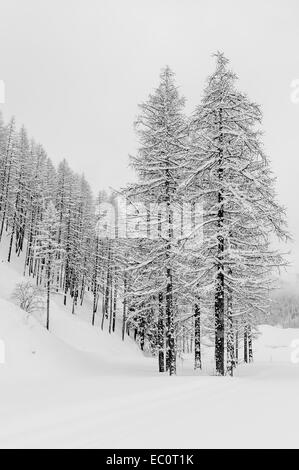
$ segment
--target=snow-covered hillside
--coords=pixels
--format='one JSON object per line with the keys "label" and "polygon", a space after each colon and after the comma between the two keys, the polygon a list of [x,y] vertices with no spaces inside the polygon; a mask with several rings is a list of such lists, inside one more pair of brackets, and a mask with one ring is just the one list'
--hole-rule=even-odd
{"label": "snow-covered hillside", "polygon": [[[87,307],[74,315],[62,305],[62,299],[58,296],[53,298],[49,333],[36,318],[30,318],[10,301],[10,294],[22,271],[22,259],[9,265],[1,258],[0,285],[0,338],[5,344],[5,362],[0,365],[0,447],[20,447],[31,448],[46,447],[159,448],[244,447],[297,447],[298,443],[296,428],[299,418],[298,396],[299,392],[299,365],[291,362],[292,340],[299,338],[299,329],[287,330],[266,326],[260,327],[261,335],[255,344],[255,364],[239,367],[235,378],[208,376],[205,369],[201,375],[194,375],[190,359],[180,360],[177,378],[157,374],[155,360],[144,356],[129,337],[123,343],[119,336],[101,332],[99,326],[91,327]],[[227,431],[220,439],[214,434],[215,419],[222,419]],[[210,351],[205,351],[207,359]]]}

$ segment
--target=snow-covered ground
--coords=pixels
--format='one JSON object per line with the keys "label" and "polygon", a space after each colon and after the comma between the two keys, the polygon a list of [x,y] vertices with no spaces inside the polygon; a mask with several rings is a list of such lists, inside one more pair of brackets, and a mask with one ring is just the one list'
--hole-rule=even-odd
{"label": "snow-covered ground", "polygon": [[157,373],[156,360],[143,355],[129,337],[123,343],[118,335],[110,335],[90,325],[91,308],[78,308],[76,316],[70,314],[70,306],[64,308],[60,296],[53,297],[50,325],[51,333],[47,332],[37,320],[28,317],[10,301],[10,295],[16,282],[20,279],[23,267],[21,259],[9,265],[0,257],[0,338],[5,344],[5,361],[0,367],[0,448],[73,448],[186,448],[237,447],[298,447],[299,397],[299,364],[291,363],[292,341],[299,338],[299,330],[261,326],[261,335],[255,343],[255,364],[240,366],[234,378],[208,375],[205,369],[201,375],[194,375],[189,359],[179,361],[179,375],[171,378]]}

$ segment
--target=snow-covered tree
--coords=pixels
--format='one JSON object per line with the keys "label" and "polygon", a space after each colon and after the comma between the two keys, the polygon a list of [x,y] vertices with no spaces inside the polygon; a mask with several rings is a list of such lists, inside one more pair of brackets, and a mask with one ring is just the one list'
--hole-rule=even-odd
{"label": "snow-covered tree", "polygon": [[281,267],[284,263],[281,255],[271,248],[270,239],[273,234],[281,238],[286,238],[284,209],[276,202],[273,179],[268,158],[264,153],[260,137],[259,125],[262,117],[260,109],[255,103],[250,102],[246,95],[238,91],[235,86],[236,76],[228,69],[228,60],[218,52],[216,70],[209,79],[202,103],[196,110],[192,118],[192,146],[185,169],[187,173],[185,186],[188,190],[190,199],[201,201],[204,207],[203,234],[203,242],[198,252],[194,254],[198,261],[193,283],[198,292],[198,296],[214,311],[215,329],[215,348],[216,370],[219,375],[225,374],[225,349],[227,345],[229,373],[232,373],[235,357],[234,335],[236,319],[240,318],[244,328],[246,341],[253,325],[256,312],[264,309],[267,302],[267,293],[271,285],[271,274],[274,267]]}
{"label": "snow-covered tree", "polygon": [[[151,212],[149,217],[145,215],[146,223],[149,228],[149,233],[155,232],[158,226],[158,236],[151,242],[146,243],[148,250],[145,263],[141,264],[141,271],[146,265],[149,272],[148,277],[143,274],[145,282],[145,288],[139,287],[139,298],[145,297],[143,302],[143,309],[152,309],[148,299],[150,291],[152,301],[160,298],[159,312],[165,311],[164,318],[159,320],[159,330],[165,326],[167,342],[167,365],[170,375],[176,374],[175,318],[176,304],[175,284],[179,276],[174,267],[176,262],[176,242],[174,234],[175,225],[174,211],[180,202],[176,195],[180,179],[180,165],[187,150],[186,141],[188,131],[185,118],[183,114],[184,98],[180,97],[174,81],[174,75],[168,66],[161,73],[159,87],[149,97],[148,101],[140,105],[140,113],[136,124],[140,145],[137,156],[131,159],[131,163],[138,176],[138,182],[130,187],[127,192],[128,197],[135,203],[139,202],[148,207],[155,204],[159,207],[163,204],[165,209],[164,215],[160,210],[154,217]],[[150,273],[154,269],[156,273],[155,279]],[[141,261],[136,259],[136,269]],[[159,337],[165,336],[160,330]]]}

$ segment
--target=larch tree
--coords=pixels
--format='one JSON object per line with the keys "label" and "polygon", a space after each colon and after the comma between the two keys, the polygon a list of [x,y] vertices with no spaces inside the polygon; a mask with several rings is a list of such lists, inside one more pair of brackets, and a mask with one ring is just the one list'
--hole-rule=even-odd
{"label": "larch tree", "polygon": [[[128,197],[133,199],[134,203],[140,203],[149,208],[150,204],[166,208],[154,216],[150,212],[150,217],[146,214],[146,221],[152,231],[156,232],[158,226],[158,234],[149,246],[147,266],[156,264],[159,274],[156,278],[154,288],[147,287],[155,298],[160,300],[160,313],[165,305],[165,322],[159,321],[159,329],[165,324],[167,347],[167,366],[170,375],[176,374],[175,316],[176,302],[175,285],[177,277],[174,267],[176,249],[174,212],[179,202],[176,194],[180,179],[180,164],[187,150],[186,143],[188,130],[183,111],[185,100],[179,95],[178,90],[174,82],[174,75],[168,66],[161,73],[159,87],[149,97],[148,101],[140,105],[140,114],[137,120],[136,125],[140,146],[137,156],[131,159],[131,163],[138,176],[138,182],[128,189]],[[160,279],[160,286],[156,284],[156,279]],[[148,297],[148,291],[144,295]]]}
{"label": "larch tree", "polygon": [[228,60],[218,52],[216,70],[209,79],[202,103],[196,110],[191,121],[192,139],[192,147],[187,164],[186,188],[203,203],[204,213],[202,226],[203,232],[203,242],[198,253],[198,268],[193,284],[198,286],[199,294],[203,291],[212,311],[214,311],[215,331],[215,357],[217,374],[225,375],[225,347],[228,351],[227,371],[231,374],[235,363],[234,330],[236,319],[241,317],[246,333],[251,329],[257,311],[262,310],[267,298],[266,294],[271,285],[273,268],[283,266],[284,262],[282,256],[271,247],[270,239],[274,233],[279,239],[287,238],[284,209],[277,203],[269,161],[263,150],[259,127],[262,117],[260,109],[255,103],[250,102],[246,95],[238,91],[235,86],[236,76],[228,69]]}

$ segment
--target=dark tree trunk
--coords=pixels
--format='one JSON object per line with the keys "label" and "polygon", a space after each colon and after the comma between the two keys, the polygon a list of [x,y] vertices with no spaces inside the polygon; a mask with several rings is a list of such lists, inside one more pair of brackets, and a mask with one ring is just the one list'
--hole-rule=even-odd
{"label": "dark tree trunk", "polygon": [[96,248],[95,257],[95,262],[93,278],[93,307],[92,324],[94,327],[95,321],[95,317],[97,309],[97,304],[98,284],[98,259],[99,243],[99,239],[100,238],[96,237],[96,245],[95,250]]}
{"label": "dark tree trunk", "polygon": [[10,262],[11,258],[11,254],[12,250],[13,240],[15,232],[16,217],[16,213],[15,215],[14,213],[13,222],[11,233],[9,248],[8,257],[8,262]]}
{"label": "dark tree trunk", "polygon": [[253,352],[252,339],[252,335],[251,328],[252,327],[248,326],[248,355],[249,363],[253,362]]}
{"label": "dark tree trunk", "polygon": [[66,257],[65,272],[65,276],[64,295],[64,305],[66,305],[67,299],[67,294],[69,289],[69,285],[70,269],[69,263],[70,243],[70,210],[68,216],[67,232],[66,251]]}
{"label": "dark tree trunk", "polygon": [[248,363],[248,337],[247,324],[245,324],[244,327],[244,362],[247,363]]}
{"label": "dark tree trunk", "polygon": [[166,364],[169,371],[169,375],[176,375],[176,362],[175,339],[174,319],[173,298],[173,277],[171,265],[171,252],[172,248],[171,244],[173,237],[173,214],[171,206],[169,194],[170,192],[169,186],[170,184],[170,176],[167,169],[166,191],[167,199],[167,211],[168,233],[168,240],[166,248],[166,283],[166,299],[167,339],[167,351]]}
{"label": "dark tree trunk", "polygon": [[139,334],[140,340],[140,348],[143,352],[144,351],[145,339],[145,322],[144,318],[142,318],[140,326]]}
{"label": "dark tree trunk", "polygon": [[201,327],[200,306],[200,301],[198,298],[194,306],[194,369],[200,369],[202,368],[201,357]]}
{"label": "dark tree trunk", "polygon": [[[108,242],[108,255],[107,276],[106,281],[105,298],[104,307],[101,325],[101,329],[103,330],[105,317],[107,320],[109,316],[109,307],[111,303],[111,299],[110,295],[111,291],[111,276],[112,278],[110,262],[111,262],[111,253],[110,242]],[[111,307],[110,310],[111,312]]]}
{"label": "dark tree trunk", "polygon": [[47,305],[46,310],[47,308],[46,315],[46,329],[49,330],[49,326],[50,310],[50,291],[51,273],[51,262],[49,258],[48,262],[47,271]]}
{"label": "dark tree trunk", "polygon": [[97,309],[97,292],[98,288],[96,284],[94,284],[93,295],[93,309],[92,322],[92,326],[94,326],[95,322],[95,317]]}
{"label": "dark tree trunk", "polygon": [[124,289],[123,308],[123,312],[122,331],[122,339],[124,342],[126,327],[126,315],[127,303],[126,299],[127,291],[127,279],[126,274],[125,272],[124,279]]}
{"label": "dark tree trunk", "polygon": [[164,372],[165,370],[164,348],[164,310],[163,297],[163,293],[159,293],[158,300],[158,307],[159,311],[158,312],[158,356],[159,368],[159,372]]}
{"label": "dark tree trunk", "polygon": [[171,268],[167,268],[167,277],[166,300],[166,306],[167,328],[167,343],[168,357],[167,357],[169,369],[169,375],[173,375],[176,374],[176,364],[175,341],[174,319],[173,312],[173,304],[172,281],[172,273]]}
{"label": "dark tree trunk", "polygon": [[230,289],[229,288],[227,303],[227,373],[232,376],[233,376],[234,367],[235,367],[234,333],[234,329],[232,313],[232,294]]}
{"label": "dark tree trunk", "polygon": [[115,272],[114,286],[114,290],[113,307],[113,312],[112,325],[112,329],[113,333],[115,331],[116,319],[117,301],[117,279],[116,274]]}
{"label": "dark tree trunk", "polygon": [[109,320],[109,332],[111,335],[112,330],[112,326],[113,308],[113,283],[112,276],[111,274],[110,281],[110,297]]}
{"label": "dark tree trunk", "polygon": [[215,306],[215,351],[216,369],[216,373],[223,376],[225,372],[224,367],[224,311],[224,276],[221,268],[218,268],[217,281],[216,285]]}
{"label": "dark tree trunk", "polygon": [[104,327],[104,323],[106,312],[106,308],[109,308],[107,307],[106,296],[107,292],[105,288],[104,289],[104,290],[102,298],[102,314],[101,325],[101,329],[102,331]]}
{"label": "dark tree trunk", "polygon": [[239,354],[239,337],[238,322],[236,322],[235,342],[235,366],[239,365],[238,364]]}

